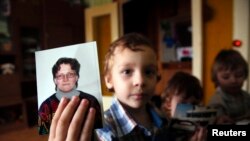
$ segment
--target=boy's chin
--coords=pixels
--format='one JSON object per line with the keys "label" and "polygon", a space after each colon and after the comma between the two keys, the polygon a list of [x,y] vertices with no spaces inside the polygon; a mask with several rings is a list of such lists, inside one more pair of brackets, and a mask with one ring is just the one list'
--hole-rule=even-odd
{"label": "boy's chin", "polygon": [[140,102],[138,103],[134,103],[129,105],[131,108],[136,109],[140,109],[145,107],[146,105],[146,103],[144,102]]}
{"label": "boy's chin", "polygon": [[241,92],[241,88],[236,87],[238,88],[235,87],[233,88],[228,88],[230,89],[226,88],[228,89],[222,89],[225,93],[232,94],[232,95],[235,94],[240,94]]}

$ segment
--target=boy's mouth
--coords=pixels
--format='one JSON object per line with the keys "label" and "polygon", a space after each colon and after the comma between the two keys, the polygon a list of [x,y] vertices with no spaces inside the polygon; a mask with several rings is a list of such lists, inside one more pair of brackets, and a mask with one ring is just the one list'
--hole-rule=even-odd
{"label": "boy's mouth", "polygon": [[130,95],[135,98],[137,100],[144,99],[142,98],[146,97],[146,94],[142,93],[138,93]]}

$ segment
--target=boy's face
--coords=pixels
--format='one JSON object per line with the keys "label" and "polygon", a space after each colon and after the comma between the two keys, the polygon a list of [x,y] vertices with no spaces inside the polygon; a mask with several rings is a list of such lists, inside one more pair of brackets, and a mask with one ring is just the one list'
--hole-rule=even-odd
{"label": "boy's face", "polygon": [[115,95],[121,103],[132,108],[138,109],[145,106],[145,105],[150,99],[154,93],[157,82],[157,59],[154,51],[150,48],[143,46],[139,46],[139,49],[143,49],[140,51],[133,51],[127,48],[123,49],[121,47],[117,47],[114,53],[113,64],[111,70],[110,75],[105,77],[105,81],[108,88],[113,88],[115,92]]}
{"label": "boy's face", "polygon": [[218,70],[217,77],[219,85],[223,91],[225,91],[227,93],[232,94],[236,94],[240,92],[241,90],[241,88],[245,79],[245,75],[243,70],[244,69],[241,68],[237,69],[233,71],[229,70],[224,70],[226,69],[219,71]]}
{"label": "boy's face", "polygon": [[56,84],[58,89],[61,91],[67,93],[65,92],[70,92],[74,87],[78,79],[78,77],[76,75],[75,71],[70,68],[72,67],[68,64],[62,64],[60,65],[60,69],[56,74],[56,78],[54,80],[55,84]]}

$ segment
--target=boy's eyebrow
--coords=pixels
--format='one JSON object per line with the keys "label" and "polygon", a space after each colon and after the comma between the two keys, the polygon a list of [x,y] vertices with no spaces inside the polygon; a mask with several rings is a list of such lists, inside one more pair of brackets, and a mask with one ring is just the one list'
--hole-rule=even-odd
{"label": "boy's eyebrow", "polygon": [[159,70],[157,66],[158,65],[148,65],[144,67],[147,69],[155,69],[153,70],[158,71]]}
{"label": "boy's eyebrow", "polygon": [[[132,63],[127,63],[125,64],[121,64],[117,65],[118,67],[119,68],[130,67],[135,65]],[[151,68],[158,69],[158,66],[155,64],[149,64],[142,67],[147,68]]]}
{"label": "boy's eyebrow", "polygon": [[157,68],[159,67],[155,64],[151,64],[146,66],[150,67]]}
{"label": "boy's eyebrow", "polygon": [[123,67],[121,68],[125,67],[129,67],[133,65],[129,63],[130,64],[121,64],[117,65],[119,69],[120,68]]}
{"label": "boy's eyebrow", "polygon": [[130,62],[125,62],[127,63],[123,63],[117,64],[118,69],[119,68],[126,68],[135,66],[135,64]]}

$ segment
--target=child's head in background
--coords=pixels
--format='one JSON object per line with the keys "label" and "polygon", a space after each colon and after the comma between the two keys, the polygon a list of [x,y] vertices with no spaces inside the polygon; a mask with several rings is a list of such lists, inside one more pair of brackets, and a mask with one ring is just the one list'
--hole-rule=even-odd
{"label": "child's head in background", "polygon": [[197,105],[201,104],[203,97],[203,90],[201,86],[200,81],[194,76],[188,73],[184,72],[176,72],[170,79],[168,82],[167,86],[161,96],[162,96],[162,108],[163,112],[165,112],[167,117],[173,117],[177,104],[181,103],[185,103]]}
{"label": "child's head in background", "polygon": [[113,42],[110,47],[105,57],[104,72],[104,77],[106,85],[110,92],[114,92],[114,96],[121,102],[121,104],[125,105],[131,108],[139,108],[145,105],[150,99],[154,93],[157,82],[159,77],[158,72],[157,57],[155,48],[151,44],[148,39],[141,35],[136,33],[132,33],[125,35]]}
{"label": "child's head in background", "polygon": [[240,53],[235,50],[231,49],[224,49],[219,52],[216,57],[214,61],[214,63],[212,67],[212,81],[214,82],[215,86],[215,87],[219,87],[225,92],[229,94],[235,94],[240,92],[244,82],[246,79],[248,75],[248,65]]}

